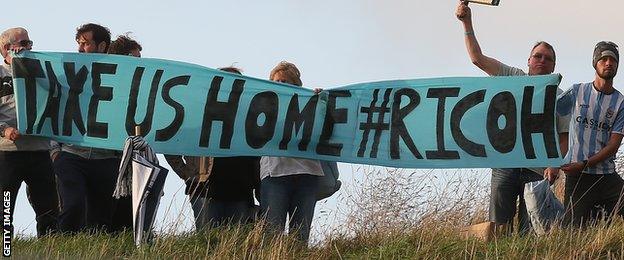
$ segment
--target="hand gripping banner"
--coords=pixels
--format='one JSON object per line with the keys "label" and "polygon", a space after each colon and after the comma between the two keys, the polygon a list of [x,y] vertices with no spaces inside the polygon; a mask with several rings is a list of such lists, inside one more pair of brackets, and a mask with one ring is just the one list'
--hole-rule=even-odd
{"label": "hand gripping banner", "polygon": [[86,146],[121,150],[126,137],[134,134],[135,126],[140,126],[145,139],[157,153],[214,156],[260,155],[297,157],[397,167],[425,168],[535,167],[561,164],[555,120],[555,104],[560,75],[521,77],[461,77],[387,81],[357,84],[324,90],[317,95],[308,89],[225,72],[182,62],[114,55],[40,52],[23,52],[13,60],[14,86],[17,103],[19,131],[23,133],[50,137],[60,142]]}

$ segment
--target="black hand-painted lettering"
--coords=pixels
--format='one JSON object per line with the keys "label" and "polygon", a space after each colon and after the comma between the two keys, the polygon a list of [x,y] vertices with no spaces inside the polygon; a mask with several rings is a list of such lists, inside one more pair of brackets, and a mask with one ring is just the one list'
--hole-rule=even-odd
{"label": "black hand-painted lettering", "polygon": [[[265,91],[255,95],[250,102],[249,108],[245,122],[245,131],[247,144],[254,149],[262,148],[266,143],[272,139],[275,131],[279,106],[279,102],[277,94],[271,91]],[[262,125],[257,125],[257,120],[260,114],[265,114],[265,119]]]}
{"label": "black hand-painted lettering", "polygon": [[244,88],[245,81],[241,79],[234,80],[231,91],[227,102],[222,102],[217,100],[217,97],[223,77],[219,76],[215,76],[212,81],[207,96],[207,100],[205,106],[202,126],[199,145],[201,147],[208,147],[211,131],[213,121],[223,121],[220,142],[220,148],[229,149],[233,133],[233,128],[235,121],[239,103],[239,100]]}
{"label": "black hand-painted lettering", "polygon": [[447,97],[457,97],[459,93],[460,88],[433,88],[428,90],[427,97],[430,98],[436,98],[438,99],[436,127],[437,150],[426,151],[426,155],[427,159],[459,159],[459,154],[457,151],[447,150],[445,149],[444,130],[444,124],[445,102]]}
{"label": "black hand-painted lettering", "polygon": [[137,67],[133,76],[130,92],[125,123],[126,131],[129,136],[135,135],[135,126],[140,126],[142,136],[147,135],[151,130],[154,113],[155,100],[162,75],[164,71],[160,69],[155,71],[151,84],[146,112],[143,121],[137,124],[136,119],[137,101],[142,78],[145,68],[143,67]]}
{"label": "black hand-painted lettering", "polygon": [[[486,118],[486,130],[489,141],[495,150],[501,153],[509,153],[514,149],[516,141],[517,113],[517,109],[515,99],[512,93],[506,91],[497,94],[491,99]],[[501,129],[498,122],[501,116],[504,116],[506,122],[505,127]]]}
{"label": "black hand-painted lettering", "polygon": [[175,115],[173,120],[170,125],[160,130],[156,131],[155,141],[166,141],[170,139],[175,135],[182,125],[184,119],[185,111],[183,106],[179,103],[172,99],[170,95],[170,91],[173,87],[178,86],[186,86],[190,80],[190,76],[187,75],[183,76],[178,76],[168,80],[163,86],[162,97],[165,103],[172,107],[175,111]]}
{"label": "black hand-painted lettering", "polygon": [[62,87],[58,80],[52,67],[51,62],[47,61],[45,63],[47,77],[48,75],[49,87],[47,101],[46,106],[42,115],[38,123],[36,132],[41,133],[44,124],[46,120],[46,118],[50,118],[52,131],[53,131],[54,135],[58,135],[58,121],[59,117],[60,101],[62,94]]}
{"label": "black hand-painted lettering", "polygon": [[[373,98],[369,106],[370,107],[361,107],[359,112],[367,114],[367,119],[365,123],[360,123],[359,130],[364,130],[357,156],[359,157],[363,157],[365,152],[371,129],[375,132],[370,154],[370,158],[376,158],[378,149],[379,142],[382,132],[389,129],[389,123],[385,123],[385,115],[390,112],[390,108],[388,107],[389,99],[392,89],[386,89],[384,93],[384,99],[381,105],[378,108],[376,105],[380,88],[373,91]],[[376,112],[377,114],[377,120],[373,122],[373,117]]]}
{"label": "black hand-painted lettering", "polygon": [[15,72],[14,77],[19,78],[23,78],[25,83],[26,101],[26,109],[27,125],[26,134],[33,134],[33,128],[37,115],[36,92],[36,78],[45,78],[45,76],[41,63],[38,59],[22,58],[14,58],[12,64],[13,68]]}
{"label": "black hand-painted lettering", "polygon": [[279,149],[286,150],[293,134],[293,124],[295,129],[295,137],[300,130],[302,125],[304,126],[301,140],[298,145],[298,149],[301,151],[306,151],[311,138],[318,100],[318,95],[315,95],[310,98],[304,107],[303,110],[299,111],[299,102],[298,95],[294,94],[288,107],[284,128],[283,137],[279,145]]}
{"label": "black hand-painted lettering", "polygon": [[451,133],[455,141],[462,150],[471,155],[477,157],[486,157],[485,145],[480,144],[476,143],[470,140],[466,137],[462,131],[461,126],[461,121],[466,112],[470,109],[479,104],[483,102],[486,90],[478,90],[468,95],[463,98],[456,104],[451,113],[450,123],[451,129]]}
{"label": "black hand-painted lettering", "polygon": [[62,135],[67,136],[72,136],[72,125],[74,122],[82,136],[86,133],[80,106],[79,95],[83,92],[83,88],[89,72],[86,66],[82,66],[76,74],[75,69],[75,63],[71,62],[64,62],[64,68],[65,74],[70,88],[68,92],[68,98],[66,102],[63,120],[63,131]]}
{"label": "black hand-painted lettering", "polygon": [[101,78],[102,74],[107,74],[114,75],[116,72],[117,64],[99,63],[95,61],[92,65],[92,88],[93,94],[90,99],[88,111],[87,124],[87,136],[102,138],[108,138],[108,124],[103,122],[97,122],[97,115],[99,103],[101,101],[111,101],[113,96],[113,88],[108,86],[101,86]]}
{"label": "black hand-painted lettering", "polygon": [[[420,96],[415,90],[408,88],[402,88],[404,89],[397,90],[394,95],[391,118],[390,139],[390,157],[393,159],[400,159],[401,151],[399,147],[399,140],[402,139],[414,157],[420,159],[424,159],[416,147],[413,140],[409,134],[403,120],[406,116],[418,106],[420,102]],[[401,100],[403,96],[409,97],[409,103],[401,109]]]}
{"label": "black hand-painted lettering", "polygon": [[524,91],[521,114],[521,128],[522,140],[525,153],[527,159],[536,159],[535,152],[531,136],[534,133],[542,133],[544,143],[548,159],[549,158],[555,158],[559,157],[559,150],[556,141],[555,119],[554,114],[557,86],[555,85],[548,85],[545,90],[544,105],[544,109],[543,113],[532,113],[532,106],[534,87],[532,86],[525,86]]}
{"label": "black hand-painted lettering", "polygon": [[336,99],[339,97],[350,97],[351,95],[350,91],[346,90],[338,90],[334,91],[330,90],[328,94],[328,99],[326,107],[326,113],[321,134],[316,150],[317,154],[336,156],[340,156],[343,145],[342,143],[331,143],[329,142],[333,134],[334,125],[340,123],[346,123],[348,118],[348,109],[344,108],[336,109]]}

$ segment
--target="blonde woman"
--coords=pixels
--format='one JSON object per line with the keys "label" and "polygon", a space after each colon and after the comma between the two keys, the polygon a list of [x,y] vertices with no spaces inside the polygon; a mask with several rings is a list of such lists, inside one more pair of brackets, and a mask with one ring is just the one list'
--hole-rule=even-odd
{"label": "blonde woman", "polygon": [[[297,238],[306,244],[308,240],[316,202],[316,195],[320,178],[323,174],[319,160],[313,160],[297,158],[263,156],[260,161],[261,195],[261,209],[271,230],[280,232],[284,230],[287,215],[289,220],[289,233],[297,232]],[[298,86],[303,86],[300,77],[300,72],[294,64],[282,61],[270,72],[270,80]]]}

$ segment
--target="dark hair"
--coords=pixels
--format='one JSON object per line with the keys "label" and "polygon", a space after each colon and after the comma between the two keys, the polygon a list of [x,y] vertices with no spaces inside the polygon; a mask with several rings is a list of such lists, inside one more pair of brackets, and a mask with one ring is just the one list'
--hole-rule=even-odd
{"label": "dark hair", "polygon": [[534,44],[533,48],[531,50],[531,55],[534,50],[534,49],[541,45],[543,45],[549,49],[552,52],[553,56],[553,61],[556,61],[556,54],[554,49],[553,46],[548,43],[544,41],[538,41],[538,42]]}
{"label": "dark hair", "polygon": [[106,47],[105,51],[107,51],[111,41],[111,37],[110,30],[103,26],[96,24],[92,23],[88,23],[82,25],[76,29],[75,39],[78,40],[81,35],[88,32],[92,32],[93,36],[93,40],[95,41],[96,45],[98,45],[102,42],[106,42]]}
{"label": "dark hair", "polygon": [[136,41],[132,39],[126,34],[127,35],[119,35],[115,41],[111,42],[108,52],[110,54],[129,55],[131,51],[136,49],[140,51],[142,51],[142,46]]}
{"label": "dark hair", "polygon": [[230,66],[228,67],[223,67],[218,69],[220,70],[241,75],[242,75],[242,73],[241,69],[236,67]]}

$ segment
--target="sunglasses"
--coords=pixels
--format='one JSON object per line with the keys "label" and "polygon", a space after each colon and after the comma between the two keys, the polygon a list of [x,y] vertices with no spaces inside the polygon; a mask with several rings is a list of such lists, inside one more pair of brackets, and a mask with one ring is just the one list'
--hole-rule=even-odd
{"label": "sunglasses", "polygon": [[33,45],[33,41],[31,40],[21,40],[19,41],[12,44],[14,44],[22,47],[26,47],[31,46]]}

